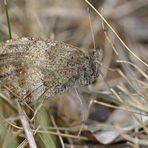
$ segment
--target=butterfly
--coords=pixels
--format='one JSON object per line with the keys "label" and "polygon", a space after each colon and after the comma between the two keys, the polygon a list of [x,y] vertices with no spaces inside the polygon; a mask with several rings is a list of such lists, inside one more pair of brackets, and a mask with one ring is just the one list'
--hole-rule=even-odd
{"label": "butterfly", "polygon": [[38,99],[43,93],[45,98],[49,98],[53,96],[61,94],[69,89],[88,85],[93,83],[97,78],[100,72],[100,61],[102,63],[103,55],[101,50],[85,50],[62,42],[51,40],[44,40],[40,39],[30,38],[22,37],[24,38],[19,38],[10,40],[0,43],[0,91],[7,95],[8,95],[7,91],[13,96],[20,98],[26,101],[33,99]]}

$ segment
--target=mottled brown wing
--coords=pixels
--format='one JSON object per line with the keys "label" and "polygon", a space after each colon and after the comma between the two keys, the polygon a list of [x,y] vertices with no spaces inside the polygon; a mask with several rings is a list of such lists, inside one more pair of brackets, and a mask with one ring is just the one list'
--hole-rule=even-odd
{"label": "mottled brown wing", "polygon": [[49,89],[48,92],[49,93],[53,96],[53,95],[62,93],[63,92],[72,87],[76,87],[81,85],[80,78],[83,73],[84,73],[84,69],[83,68],[86,63],[87,65],[88,59],[86,58],[89,58],[88,55],[83,52],[79,49],[75,47],[66,44],[59,42],[61,43],[58,43],[52,48],[47,53],[49,61],[48,60],[46,72],[44,74],[44,82],[45,86]]}
{"label": "mottled brown wing", "polygon": [[51,50],[47,50],[47,59],[50,59],[47,63],[46,68],[42,71],[43,73],[45,69],[44,78],[44,83],[46,87],[48,90],[47,92],[48,96],[53,96],[61,93],[71,88],[83,86],[91,84],[97,78],[99,74],[99,62],[97,61],[102,61],[102,56],[99,52],[95,51],[88,52],[73,46],[63,43],[59,42],[55,42],[54,46],[49,49]]}
{"label": "mottled brown wing", "polygon": [[25,96],[28,90],[28,87],[26,83],[26,75],[28,68],[26,63],[25,65],[24,58],[27,53],[27,49],[28,50],[31,42],[27,40],[17,39],[13,39],[0,44],[0,91],[5,93],[8,97],[10,94],[17,97],[22,98]]}
{"label": "mottled brown wing", "polygon": [[89,53],[82,50],[76,47],[60,42],[56,41],[22,38],[20,39],[12,40],[7,42],[0,45],[0,73],[1,91],[3,88],[3,86],[7,86],[12,92],[16,94],[20,97],[26,98],[26,96],[31,95],[35,98],[37,98],[45,92],[47,97],[50,97],[61,93],[72,87],[77,87],[83,85],[88,85],[92,83],[97,77],[99,73],[99,65],[96,61],[101,59],[99,54],[95,51]]}

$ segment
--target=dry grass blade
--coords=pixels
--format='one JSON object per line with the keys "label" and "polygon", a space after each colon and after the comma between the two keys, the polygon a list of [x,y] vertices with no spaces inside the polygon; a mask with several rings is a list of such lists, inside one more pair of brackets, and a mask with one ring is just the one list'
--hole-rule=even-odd
{"label": "dry grass blade", "polygon": [[136,65],[132,63],[127,61],[117,60],[117,62],[122,63],[126,63],[133,66],[133,67],[139,71],[141,75],[142,75],[147,79],[148,79],[148,75],[139,67]]}
{"label": "dry grass blade", "polygon": [[16,100],[16,103],[18,111],[22,125],[26,136],[26,138],[30,147],[31,148],[37,148],[37,146],[35,140],[33,136],[33,134],[27,119],[23,110],[18,100]]}
{"label": "dry grass blade", "polygon": [[141,59],[130,49],[129,48],[119,36],[117,33],[107,21],[99,12],[89,1],[85,0],[88,5],[98,14],[105,23],[112,31],[116,36],[125,48],[136,58],[147,67],[148,67],[148,64],[146,63]]}

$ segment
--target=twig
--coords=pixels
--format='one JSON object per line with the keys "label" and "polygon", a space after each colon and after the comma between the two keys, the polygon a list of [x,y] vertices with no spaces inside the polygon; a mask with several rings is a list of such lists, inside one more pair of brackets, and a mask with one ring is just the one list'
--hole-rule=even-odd
{"label": "twig", "polygon": [[26,136],[26,138],[29,144],[30,148],[37,148],[37,146],[34,139],[32,131],[30,128],[28,121],[22,108],[21,107],[21,106],[18,100],[16,98],[15,102],[16,101],[18,111],[22,125]]}

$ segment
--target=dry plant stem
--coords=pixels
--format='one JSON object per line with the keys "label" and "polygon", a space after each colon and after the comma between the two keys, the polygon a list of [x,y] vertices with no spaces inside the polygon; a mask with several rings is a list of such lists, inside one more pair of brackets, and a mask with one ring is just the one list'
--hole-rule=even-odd
{"label": "dry plant stem", "polygon": [[[130,80],[131,77],[129,78],[119,68],[118,72],[131,87],[132,88],[136,91],[136,93],[142,96],[142,94],[139,93],[139,89],[137,88],[136,82],[138,82],[136,81],[136,78],[134,79],[132,81]],[[133,85],[133,84],[135,84]],[[135,83],[134,82],[135,82]],[[139,84],[138,85],[139,85]]]}
{"label": "dry plant stem", "polygon": [[81,105],[82,109],[82,121],[83,123],[86,119],[86,117],[87,117],[85,112],[83,111],[85,111],[84,106],[82,99],[79,94],[76,88],[75,87],[75,91],[78,99]]}
{"label": "dry plant stem", "polygon": [[[76,139],[88,141],[86,140],[90,140],[86,137],[82,136],[77,136],[69,134],[59,133],[59,134],[56,132],[48,131],[38,130],[38,133],[48,133],[53,135],[57,135],[58,136],[59,135],[63,137]],[[33,131],[34,131],[34,130],[33,129]]]}
{"label": "dry plant stem", "polygon": [[130,112],[136,114],[140,115],[138,114],[145,116],[146,116],[146,115],[135,111],[130,109],[126,107],[125,109],[124,106],[120,107],[106,103],[100,101],[94,100],[93,103],[105,106],[111,108],[125,111]]}
{"label": "dry plant stem", "polygon": [[27,147],[27,143],[28,143],[26,139],[21,143],[20,142],[19,146],[16,147],[18,148],[22,148]]}
{"label": "dry plant stem", "polygon": [[119,40],[126,49],[137,59],[147,67],[148,67],[148,64],[146,63],[141,59],[130,49],[129,48],[119,36],[117,33],[107,21],[99,12],[88,0],[85,0],[86,3],[98,14],[105,23],[111,30]]}
{"label": "dry plant stem", "polygon": [[[129,79],[131,79],[131,83],[133,83],[133,81],[132,81],[134,77],[136,81],[136,79],[136,76],[135,76],[134,75],[133,71],[131,70],[129,66],[127,66],[123,65],[125,70],[126,72],[127,70],[127,77],[129,74]],[[127,61],[122,61],[124,60],[120,61],[119,60],[116,62],[125,63],[129,63],[127,64],[131,65],[137,69],[143,76],[147,78],[147,75],[139,68],[137,68],[139,67],[134,64]],[[109,43],[116,54],[118,57],[119,55],[118,53],[117,50],[111,41],[106,31],[105,30],[104,32],[104,33]],[[137,86],[139,86],[137,82],[136,84],[137,80],[136,82],[135,80],[134,83],[135,84],[131,86],[137,90],[139,90],[139,87]],[[102,23],[103,29],[106,30],[104,29],[104,25],[102,21]],[[124,55],[122,53],[120,55]]]}
{"label": "dry plant stem", "polygon": [[[39,130],[40,127],[39,127],[35,130],[31,130],[35,133],[46,133],[58,136],[60,135],[62,137],[70,138],[82,140],[86,141],[89,139],[87,137],[81,136],[77,136],[68,134],[53,132],[48,130],[48,131]],[[21,130],[23,130],[23,128],[15,125],[9,122],[8,121],[9,125],[10,125],[15,128]],[[56,128],[57,131],[57,129],[60,130],[70,130],[71,132],[71,129],[63,128]],[[52,129],[53,131],[53,128]],[[74,130],[75,132],[75,129]]]}
{"label": "dry plant stem", "polygon": [[[106,68],[104,68],[102,67],[101,71],[104,75],[105,78],[108,72],[109,68],[109,66],[110,66],[113,54],[113,51],[116,53],[115,51],[116,51],[115,47],[114,49],[112,44],[110,40],[109,42],[109,40],[106,34],[107,34],[105,30],[104,33],[106,37],[104,48],[104,54],[105,54],[107,58],[104,58],[104,62],[103,63],[105,64]],[[110,45],[113,50],[112,50],[108,48],[110,48]]]}
{"label": "dry plant stem", "polygon": [[[65,148],[64,142],[61,136],[60,135],[60,130],[56,129],[58,130],[56,130],[59,135],[60,136],[58,136],[62,146],[62,148]],[[56,127],[57,129],[57,126],[53,116],[51,114],[50,116],[51,120],[55,128]]]}
{"label": "dry plant stem", "polygon": [[21,106],[18,100],[16,99],[15,101],[17,105],[18,111],[22,125],[26,136],[27,140],[29,144],[30,148],[37,148],[37,146],[34,139],[32,131],[30,127],[27,119]]}
{"label": "dry plant stem", "polygon": [[126,139],[131,142],[141,145],[145,145],[148,146],[148,141],[147,140],[143,140],[136,138],[134,138],[126,134],[122,134],[122,137]]}
{"label": "dry plant stem", "polygon": [[94,49],[96,49],[95,40],[94,32],[92,27],[91,16],[90,18],[89,8],[88,10],[88,15],[90,26],[92,38]]}
{"label": "dry plant stem", "polygon": [[32,118],[31,118],[30,122],[33,122],[39,110],[43,105],[42,102],[36,109],[34,113]]}
{"label": "dry plant stem", "polygon": [[[83,47],[88,47],[92,44],[93,40],[92,42],[93,37],[92,39],[92,32],[91,34],[89,29],[86,33],[85,37],[83,39],[81,45],[82,43]],[[101,29],[101,24],[97,19],[95,20],[91,23],[93,30],[93,35],[96,36],[97,35],[97,31],[98,33]]]}
{"label": "dry plant stem", "polygon": [[[60,130],[64,131],[65,130],[74,132],[72,131],[78,131],[81,127],[81,125],[77,125],[79,126],[69,127],[50,127],[48,128],[49,132],[51,130],[59,130],[62,131]],[[23,129],[23,128],[18,126],[7,120],[6,121],[7,123],[14,128],[20,131],[24,130]],[[40,129],[40,124],[36,129],[32,130],[34,134],[35,135]],[[83,138],[84,138],[84,137],[83,136]]]}
{"label": "dry plant stem", "polygon": [[120,63],[124,63],[128,64],[132,66],[137,70],[139,71],[141,75],[145,77],[147,79],[148,79],[148,75],[145,73],[144,72],[142,69],[133,63],[129,62],[130,61],[117,60],[116,62]]}
{"label": "dry plant stem", "polygon": [[[104,31],[104,34],[108,42],[111,46],[116,55],[118,56],[118,54],[117,50],[114,45],[110,39],[110,38],[106,30],[105,29],[104,22],[102,22],[102,26]],[[111,32],[110,33],[111,35]]]}

